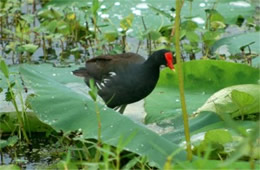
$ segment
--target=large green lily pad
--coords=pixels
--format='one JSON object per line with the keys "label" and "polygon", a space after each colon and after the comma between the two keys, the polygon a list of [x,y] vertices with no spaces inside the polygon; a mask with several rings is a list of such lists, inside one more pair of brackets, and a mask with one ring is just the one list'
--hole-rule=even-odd
{"label": "large green lily pad", "polygon": [[[215,51],[220,47],[225,45],[228,50],[228,52],[232,55],[238,54],[241,53],[241,49],[240,48],[246,45],[249,45],[250,51],[252,53],[259,54],[260,52],[260,47],[259,49],[260,43],[260,33],[258,32],[247,32],[249,33],[245,33],[231,36],[223,38],[217,41],[216,42],[213,46],[213,51]],[[249,48],[245,48],[245,52],[249,52]]]}
{"label": "large green lily pad", "polygon": [[[69,88],[55,80],[55,76],[47,76],[39,72],[36,66],[24,65],[20,70],[25,79],[25,83],[35,89],[36,97],[31,100],[32,109],[40,120],[51,126],[53,128],[58,131],[65,131],[65,132],[78,130],[82,130],[83,138],[92,138],[96,139],[98,138],[97,134],[98,128],[95,103],[90,99],[73,91]],[[151,161],[155,162],[160,167],[164,166],[167,156],[178,149],[178,146],[169,141],[130,119],[102,105],[98,104],[101,120],[101,138],[104,143],[110,144],[116,146],[125,142],[124,149],[129,150],[133,152],[147,157]],[[181,160],[185,159],[185,153],[181,151],[175,156],[175,160]],[[67,74],[68,77],[73,75]]]}
{"label": "large green lily pad", "polygon": [[[203,60],[198,61],[194,61],[183,63],[184,78],[185,90],[185,94],[188,112],[190,114],[196,111],[199,107],[203,105],[210,96],[215,92],[223,88],[234,85],[243,84],[250,84],[248,83],[256,84],[259,79],[259,70],[255,68],[242,64],[232,63],[223,61]],[[181,112],[178,85],[178,80],[176,72],[172,72],[168,70],[161,71],[160,79],[157,86],[150,96],[148,96],[145,101],[145,107],[147,114],[145,121],[147,123],[160,122],[166,119],[173,119],[180,116]]]}

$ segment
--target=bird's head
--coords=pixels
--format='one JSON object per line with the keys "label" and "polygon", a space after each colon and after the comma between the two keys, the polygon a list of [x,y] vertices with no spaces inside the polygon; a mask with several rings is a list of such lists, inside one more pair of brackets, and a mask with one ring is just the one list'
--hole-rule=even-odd
{"label": "bird's head", "polygon": [[155,62],[159,64],[160,65],[164,65],[168,67],[172,70],[174,70],[174,64],[176,63],[172,53],[171,51],[164,49],[163,49],[153,52],[151,56],[149,57],[155,59]]}

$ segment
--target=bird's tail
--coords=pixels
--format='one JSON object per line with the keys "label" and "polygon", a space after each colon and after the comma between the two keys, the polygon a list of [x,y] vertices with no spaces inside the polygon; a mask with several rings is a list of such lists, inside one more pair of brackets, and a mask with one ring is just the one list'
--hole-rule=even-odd
{"label": "bird's tail", "polygon": [[80,67],[82,68],[80,68],[76,70],[72,71],[73,74],[80,77],[86,77],[84,76],[88,75],[86,68]]}

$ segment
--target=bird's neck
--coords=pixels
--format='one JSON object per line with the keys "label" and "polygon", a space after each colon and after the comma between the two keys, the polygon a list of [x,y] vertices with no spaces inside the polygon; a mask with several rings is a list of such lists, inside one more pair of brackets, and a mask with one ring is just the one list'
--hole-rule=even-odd
{"label": "bird's neck", "polygon": [[161,64],[158,64],[152,56],[150,57],[143,63],[143,67],[146,69],[150,70],[159,71],[160,65]]}
{"label": "bird's neck", "polygon": [[147,77],[148,75],[151,79],[155,79],[152,81],[157,81],[159,77],[160,67],[160,65],[159,65],[151,59],[149,59],[141,65],[144,65],[141,68],[143,69],[144,75],[145,73]]}

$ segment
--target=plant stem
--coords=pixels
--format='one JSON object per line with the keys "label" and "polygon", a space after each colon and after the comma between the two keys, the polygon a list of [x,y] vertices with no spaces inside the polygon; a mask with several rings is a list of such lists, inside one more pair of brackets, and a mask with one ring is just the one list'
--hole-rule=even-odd
{"label": "plant stem", "polygon": [[125,49],[126,47],[126,33],[125,31],[123,37],[122,35],[122,39],[123,53],[127,52],[126,51]]}
{"label": "plant stem", "polygon": [[19,126],[27,143],[30,143],[29,138],[27,136],[24,126],[23,115],[22,117],[23,112],[20,112],[18,108],[18,107],[14,94],[13,90],[11,86],[11,82],[10,84],[9,80],[7,80],[8,86],[10,89],[11,98],[12,98],[11,100],[14,107],[16,111],[18,120],[19,122]]}
{"label": "plant stem", "polygon": [[[148,33],[147,44],[148,51],[148,55],[151,55],[151,37],[150,33]],[[147,26],[146,28],[145,22],[143,17],[141,17],[144,28],[145,31],[147,31]]]}
{"label": "plant stem", "polygon": [[184,123],[184,129],[187,148],[187,159],[190,160],[192,159],[192,152],[191,147],[189,130],[188,117],[186,106],[184,91],[184,83],[183,76],[182,63],[180,49],[180,16],[182,0],[176,0],[176,11],[175,26],[172,28],[175,28],[175,41],[176,55],[178,67],[177,68],[178,77],[179,81],[180,97],[181,102],[183,119]]}
{"label": "plant stem", "polygon": [[44,62],[46,62],[48,58],[48,53],[47,52],[45,39],[45,35],[43,33],[42,38],[42,45],[43,55],[44,57],[43,58]]}
{"label": "plant stem", "polygon": [[95,106],[97,118],[98,125],[98,129],[96,130],[98,130],[97,134],[98,132],[98,137],[97,141],[98,139],[97,144],[97,148],[95,156],[95,160],[98,162],[100,158],[100,154],[101,156],[99,149],[98,151],[98,147],[101,147],[101,123],[100,112],[99,110],[97,101],[95,101]]}
{"label": "plant stem", "polygon": [[251,141],[249,142],[250,150],[249,151],[251,156],[250,157],[249,161],[250,165],[250,169],[254,170],[255,168],[255,161],[253,156],[254,152],[254,147],[252,142]]}
{"label": "plant stem", "polygon": [[[99,43],[99,41],[97,35],[97,20],[95,15],[93,18],[94,31],[96,43],[98,46]],[[98,48],[99,48],[100,47],[98,47]]]}
{"label": "plant stem", "polygon": [[101,145],[101,122],[100,113],[97,102],[95,101],[96,112],[98,124],[98,145]]}
{"label": "plant stem", "polygon": [[136,51],[136,53],[138,53],[141,45],[141,40],[139,40],[138,45]]}
{"label": "plant stem", "polygon": [[116,170],[120,170],[120,154],[121,150],[117,148],[116,153]]}

